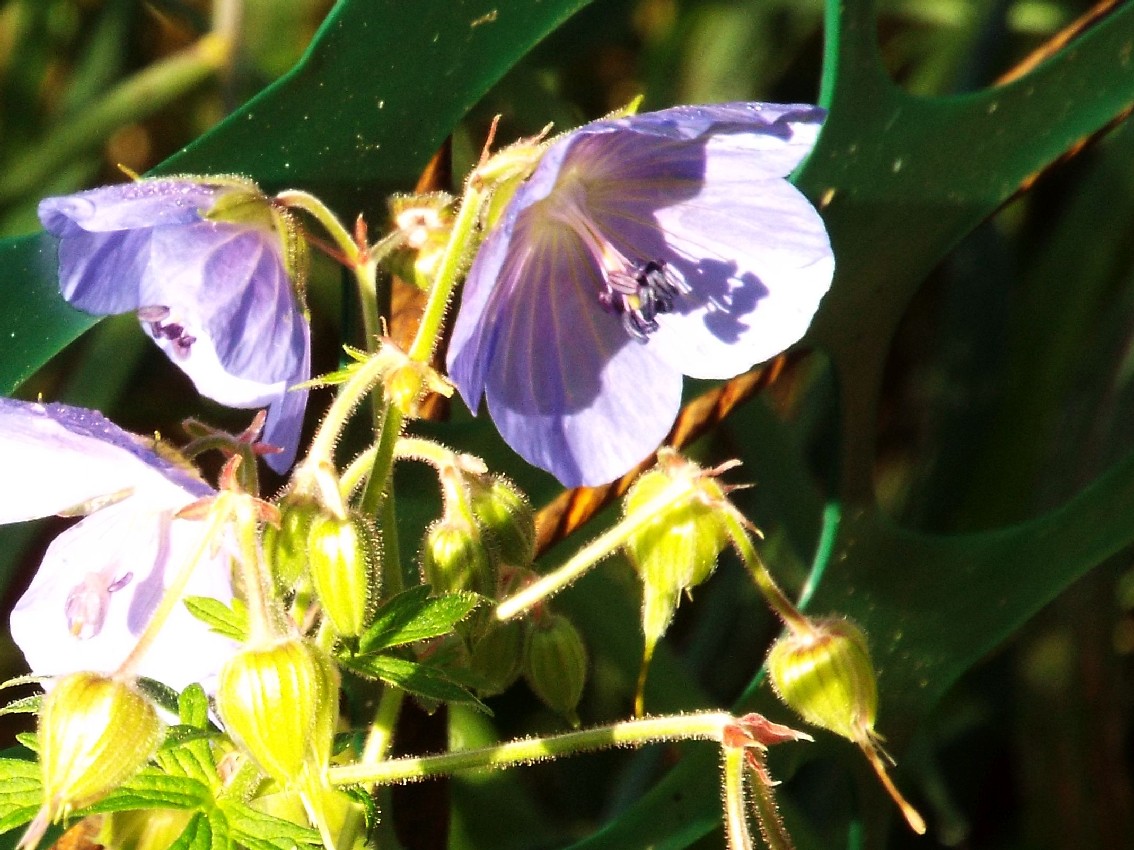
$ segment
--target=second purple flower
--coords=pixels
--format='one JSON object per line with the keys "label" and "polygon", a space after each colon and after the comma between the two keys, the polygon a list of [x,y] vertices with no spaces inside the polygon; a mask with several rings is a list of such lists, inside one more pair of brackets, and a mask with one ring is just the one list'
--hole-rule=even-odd
{"label": "second purple flower", "polygon": [[680,409],[683,375],[707,379],[730,378],[786,349],[802,337],[832,280],[834,260],[823,221],[807,199],[785,179],[814,146],[825,112],[815,106],[738,103],[683,107],[589,124],[554,141],[486,238],[469,272],[449,348],[449,375],[474,413],[483,397],[502,436],[523,458],[549,471],[567,486],[600,485],[621,476],[657,449]]}
{"label": "second purple flower", "polygon": [[69,304],[97,316],[135,311],[142,325],[172,361],[190,377],[201,394],[225,405],[241,408],[269,407],[263,440],[283,450],[265,458],[274,470],[286,472],[295,458],[308,393],[288,389],[310,378],[310,330],[296,293],[305,249],[286,213],[276,208],[252,183],[236,179],[168,178],[136,181],[41,201],[38,215],[47,231],[59,238],[60,289]]}

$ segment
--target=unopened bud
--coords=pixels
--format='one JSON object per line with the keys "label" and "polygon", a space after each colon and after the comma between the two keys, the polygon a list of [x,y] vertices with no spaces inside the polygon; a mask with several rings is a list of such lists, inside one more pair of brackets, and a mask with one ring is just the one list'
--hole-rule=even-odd
{"label": "unopened bud", "polygon": [[469,657],[468,668],[476,677],[476,692],[479,697],[493,696],[503,692],[517,680],[523,668],[524,652],[529,622],[517,619],[502,623],[492,624],[484,635],[475,642]]}
{"label": "unopened bud", "polygon": [[[642,510],[654,510],[653,517],[628,539],[625,548],[643,581],[643,627],[648,650],[665,634],[681,596],[708,578],[715,568],[719,554],[727,542],[727,530],[720,513],[725,502],[724,490],[714,477],[676,455],[660,456],[658,466],[640,475],[626,496],[624,507],[627,518]],[[666,492],[673,493],[672,501],[666,502]]]}
{"label": "unopened bud", "polygon": [[38,732],[44,805],[21,842],[21,846],[34,846],[50,821],[77,808],[90,804],[117,787],[139,770],[155,751],[162,738],[163,726],[152,704],[130,684],[120,679],[93,672],[79,672],[60,679],[44,699],[39,719]]}
{"label": "unopened bud", "polygon": [[533,626],[528,642],[525,664],[525,676],[533,692],[549,707],[566,717],[571,724],[576,726],[580,723],[576,710],[581,697],[586,678],[587,654],[580,635],[572,623],[562,615],[549,615]]}
{"label": "unopened bud", "polygon": [[312,580],[325,615],[338,635],[354,638],[364,630],[374,610],[378,595],[380,570],[377,561],[377,531],[363,518],[354,514],[343,520],[329,514],[322,514],[311,522],[308,539],[308,550]]}
{"label": "unopened bud", "polygon": [[501,563],[516,567],[528,567],[534,558],[536,534],[534,512],[526,495],[504,476],[495,475],[482,481],[472,481],[470,488],[471,509],[490,547]]}
{"label": "unopened bud", "polygon": [[263,549],[277,588],[282,593],[288,592],[306,570],[308,563],[308,536],[313,519],[321,513],[319,506],[311,499],[285,498],[279,507],[280,511],[280,525],[266,524],[263,533]]}
{"label": "unopened bud", "polygon": [[766,663],[771,683],[782,700],[809,722],[860,744],[873,734],[878,702],[876,681],[865,635],[857,626],[842,618],[814,622],[810,630],[790,631],[775,642],[768,655]]}
{"label": "unopened bud", "polygon": [[320,650],[298,639],[285,639],[269,647],[245,649],[231,658],[220,670],[216,700],[218,711],[229,733],[249,754],[268,776],[287,786],[323,768],[329,760],[337,717],[338,671],[331,659]]}
{"label": "unopened bud", "polygon": [[108,847],[112,847],[116,850],[168,850],[184,831],[193,814],[190,810],[168,809],[146,809],[141,810],[118,811],[109,815],[104,834],[100,840]]}
{"label": "unopened bud", "polygon": [[494,595],[496,580],[495,570],[479,532],[476,527],[459,519],[446,519],[442,518],[430,526],[425,535],[420,554],[421,578],[438,594],[465,591],[472,591],[490,597]]}

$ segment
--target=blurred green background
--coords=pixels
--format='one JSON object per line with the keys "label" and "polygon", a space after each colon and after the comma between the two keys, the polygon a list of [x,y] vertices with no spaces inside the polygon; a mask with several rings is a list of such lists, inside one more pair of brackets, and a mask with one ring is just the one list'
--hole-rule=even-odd
{"label": "blurred green background", "polygon": [[[808,574],[825,506],[844,517],[819,611],[848,611],[867,625],[882,663],[882,732],[893,740],[900,782],[931,822],[929,836],[911,837],[875,793],[853,748],[821,736],[813,754],[776,753],[786,818],[801,847],[1134,848],[1131,658],[1134,651],[1134,516],[1126,516],[1134,403],[1134,133],[1122,124],[1001,207],[1020,181],[964,132],[948,140],[951,124],[928,113],[891,137],[865,121],[869,92],[842,92],[832,103],[831,135],[800,180],[816,201],[835,186],[830,212],[838,261],[854,252],[811,341],[820,349],[695,449],[707,461],[743,457],[744,507],[768,535],[764,550],[772,570],[797,590]],[[153,0],[11,0],[0,5],[0,237],[33,233],[38,199],[124,178],[117,166],[145,173],[197,138],[298,62],[332,5],[314,0],[246,0],[232,61],[159,90],[120,88],[190,49],[215,21],[211,4]],[[644,108],[738,99],[816,102],[832,37],[821,0],[596,0],[526,53],[452,131],[456,173],[477,155],[490,117],[502,113],[501,138],[581,123],[645,94]],[[714,755],[667,787],[689,785],[691,803],[660,800],[632,807],[672,766],[677,752],[660,748],[639,754],[611,753],[451,783],[453,848],[718,847]],[[884,69],[903,91],[927,98],[980,92],[1088,11],[1088,3],[908,0],[856,4],[855,25],[871,22]],[[746,689],[776,628],[736,563],[727,562],[680,612],[653,680],[652,710],[732,704]],[[148,345],[129,318],[104,321],[36,373],[17,393],[99,407],[129,429],[177,434],[177,421],[202,407],[188,383]],[[593,668],[582,712],[585,723],[625,717],[636,671],[637,588],[627,566],[611,563],[566,595],[563,604],[588,636]],[[927,206],[952,184],[993,186],[962,233],[920,249],[918,225],[870,228],[870,204],[840,209],[840,197],[866,198],[871,164],[842,140],[894,158],[899,199]],[[332,178],[301,172],[297,182],[329,197],[346,216],[363,210],[378,231],[385,191],[410,189],[417,150],[387,168]],[[467,743],[561,728],[521,687],[493,701],[493,721],[452,711],[451,740]],[[340,337],[357,343],[354,315],[342,303],[338,271],[321,261],[312,286],[318,370],[335,367]],[[866,385],[845,362],[862,336],[879,327],[876,403],[865,449],[862,417],[840,392]],[[1035,519],[1035,533],[1004,538],[1014,557],[996,594],[962,571],[995,551],[979,533]],[[1098,497],[1069,523],[1088,515],[1116,542],[1082,555],[1052,515],[1094,481]],[[458,425],[438,433],[486,452],[543,498],[552,492],[546,480],[517,469],[483,424],[471,425],[457,413]],[[32,526],[4,530],[13,601],[42,541]],[[393,63],[389,37],[351,67],[363,92],[382,74],[406,74],[415,58]],[[958,541],[935,561],[923,559],[891,526]],[[952,147],[933,179],[897,173],[935,144]],[[1073,109],[1041,87],[1038,125],[1065,126]],[[346,126],[307,127],[298,114],[278,137],[347,133]],[[662,812],[690,828],[650,838],[636,818],[662,822]],[[918,603],[895,616],[879,601],[891,587]],[[906,288],[883,286],[901,259],[915,256]],[[209,421],[240,428],[244,417],[206,405]],[[1031,129],[1006,143],[1023,151],[1048,139]],[[437,0],[429,9],[465,13],[484,4]],[[1113,61],[1113,87],[1131,91],[1128,65]],[[353,10],[373,6],[375,32],[389,4],[356,2]],[[863,559],[873,534],[881,540],[869,574]],[[275,190],[281,170],[272,162],[259,177]],[[759,704],[781,722],[792,718],[765,696]],[[975,174],[949,171],[970,156]],[[189,163],[218,157],[198,146]],[[20,657],[8,646],[7,667],[16,672]],[[869,131],[860,142],[851,130],[859,119]],[[893,330],[873,314],[895,314]],[[910,623],[933,623],[913,638]],[[1129,14],[1120,23],[1134,41]]]}

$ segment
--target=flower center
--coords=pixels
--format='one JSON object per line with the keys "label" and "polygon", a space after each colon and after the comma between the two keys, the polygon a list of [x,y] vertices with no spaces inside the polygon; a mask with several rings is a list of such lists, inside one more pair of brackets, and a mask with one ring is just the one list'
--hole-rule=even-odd
{"label": "flower center", "polygon": [[126,586],[134,576],[129,572],[112,581],[107,574],[99,572],[89,572],[80,583],[71,590],[65,602],[65,613],[70,633],[79,640],[86,640],[99,634],[105,621],[110,602],[110,595]]}
{"label": "flower center", "polygon": [[139,320],[148,324],[152,335],[156,339],[166,339],[173,343],[175,353],[183,358],[190,353],[192,344],[197,341],[195,337],[186,333],[184,327],[180,324],[175,322],[165,323],[171,313],[170,308],[162,305],[144,306],[137,310]]}
{"label": "flower center", "polygon": [[574,230],[595,260],[603,275],[602,288],[597,294],[598,301],[605,310],[618,316],[626,333],[637,342],[646,343],[650,335],[659,328],[656,316],[673,311],[677,299],[692,292],[691,288],[681,273],[661,259],[629,259],[616,248],[600,233],[574,193],[564,190],[561,204],[557,205],[557,218]]}

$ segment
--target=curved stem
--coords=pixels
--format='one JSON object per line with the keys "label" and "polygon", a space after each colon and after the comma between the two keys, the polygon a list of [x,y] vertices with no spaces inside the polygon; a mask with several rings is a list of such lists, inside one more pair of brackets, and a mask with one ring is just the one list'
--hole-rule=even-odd
{"label": "curved stem", "polygon": [[385,784],[421,780],[465,770],[489,767],[509,767],[617,746],[637,747],[647,744],[681,740],[703,740],[720,741],[726,727],[736,721],[726,712],[706,712],[635,720],[542,738],[522,739],[495,746],[430,756],[391,759],[375,764],[358,764],[330,767],[327,777],[332,784]]}

